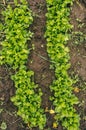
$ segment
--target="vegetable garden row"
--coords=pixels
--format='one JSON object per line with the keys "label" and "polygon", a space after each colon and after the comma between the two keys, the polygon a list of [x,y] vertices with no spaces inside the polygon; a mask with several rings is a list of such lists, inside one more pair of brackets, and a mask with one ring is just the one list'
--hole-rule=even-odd
{"label": "vegetable garden row", "polygon": [[[27,124],[29,128],[37,127],[41,130],[43,130],[46,124],[47,119],[43,109],[41,106],[41,96],[43,95],[42,91],[39,87],[39,86],[35,84],[33,80],[34,74],[33,70],[28,70],[26,66],[27,60],[29,58],[28,56],[33,48],[28,48],[27,41],[30,41],[34,34],[29,29],[30,25],[33,24],[33,20],[32,11],[28,8],[28,4],[26,0],[21,0],[21,3],[18,3],[17,0],[14,0],[15,5],[15,9],[9,5],[8,6],[5,11],[2,12],[2,15],[4,18],[5,27],[2,23],[1,26],[1,31],[4,33],[5,37],[3,41],[1,43],[2,48],[0,51],[0,65],[4,65],[5,64],[9,65],[10,68],[12,68],[15,74],[10,76],[12,77],[11,78],[14,82],[16,88],[16,92],[14,97],[11,98],[11,101],[17,106],[18,110],[17,114],[22,117],[23,121]],[[54,68],[55,72],[55,79],[51,85],[50,88],[52,95],[50,98],[55,109],[51,111],[56,114],[55,115],[55,124],[53,124],[57,127],[60,120],[61,122],[63,127],[68,130],[79,130],[80,122],[80,118],[75,109],[73,106],[79,102],[77,98],[73,93],[73,84],[76,82],[72,80],[68,74],[68,71],[70,67],[69,58],[70,60],[69,52],[69,48],[67,47],[67,43],[70,37],[69,38],[69,33],[72,27],[69,22],[70,21],[69,17],[70,13],[70,7],[73,3],[73,1],[71,0],[46,0],[47,9],[46,18],[47,18],[46,23],[46,29],[45,36],[47,43],[47,53],[48,53],[52,63],[52,68]]]}

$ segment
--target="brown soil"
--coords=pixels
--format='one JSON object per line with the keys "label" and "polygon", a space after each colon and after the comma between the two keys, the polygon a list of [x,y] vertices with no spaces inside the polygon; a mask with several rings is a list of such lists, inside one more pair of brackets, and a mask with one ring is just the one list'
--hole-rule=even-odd
{"label": "brown soil", "polygon": [[[80,129],[82,130],[86,130],[86,83],[85,85],[86,81],[86,39],[81,42],[78,40],[78,45],[75,45],[74,43],[77,39],[76,37],[75,39],[73,39],[69,42],[70,54],[71,60],[70,58],[71,66],[71,74],[72,76],[77,75],[79,79],[79,80],[76,85],[80,90],[80,92],[79,93],[75,93],[78,98],[79,98],[80,102],[79,106],[77,106],[77,110],[81,117],[81,124]],[[79,3],[75,2],[72,8],[71,14],[70,18],[71,16],[71,24],[74,26],[73,31],[75,32],[79,32],[79,31],[86,35],[86,9],[83,3]],[[78,25],[84,23],[84,24],[80,29]],[[77,21],[78,18],[80,22]]]}
{"label": "brown soil", "polygon": [[[30,69],[34,71],[35,75],[35,83],[39,85],[39,86],[42,90],[43,94],[42,99],[42,106],[45,110],[46,108],[50,109],[53,108],[52,104],[49,100],[49,98],[51,94],[49,87],[52,82],[54,78],[54,71],[49,69],[50,64],[50,60],[47,53],[46,45],[46,41],[44,38],[45,29],[46,25],[46,20],[45,16],[46,10],[46,2],[43,0],[28,0],[30,7],[32,10],[34,14],[34,21],[31,27],[31,31],[35,34],[34,35],[29,46],[34,45],[35,49],[32,51],[31,52],[30,56],[29,56],[27,65],[28,69]],[[3,110],[0,114],[0,125],[2,121],[6,122],[7,126],[7,129],[5,130],[29,130],[29,128],[25,125],[20,117],[16,116],[16,113],[17,109],[12,103],[10,100],[10,98],[15,92],[15,88],[11,79],[10,78],[10,73],[12,72],[7,66],[4,66],[0,67],[0,108],[4,109]],[[80,104],[77,108],[77,110],[81,117],[81,125],[80,129],[82,130],[86,130],[86,99],[85,101],[86,95],[86,88],[85,84],[86,80],[86,55],[85,53],[86,49],[86,45],[85,40],[82,44],[75,46],[77,45],[73,44],[73,40],[71,40],[69,44],[70,52],[71,60],[70,58],[71,66],[71,70],[70,68],[71,76],[78,74],[79,80],[77,84],[75,84],[79,87],[80,91],[79,93],[75,93],[79,98],[81,103]],[[84,5],[85,4],[75,3],[74,2],[71,13],[71,22],[74,26],[73,32],[74,31],[81,31],[84,33],[86,33],[85,26],[86,28],[85,24],[81,29],[78,29],[78,23],[76,20],[77,18],[81,20],[82,23],[86,23],[86,9]],[[53,129],[52,126],[54,120],[53,117],[55,115],[50,115],[50,114],[46,112],[47,119],[47,123],[45,129],[43,130],[48,130],[49,127],[50,129],[51,130],[62,130],[64,129],[60,126],[57,127],[59,128]],[[38,130],[38,128],[34,128],[31,130]],[[74,74],[71,73],[74,72]]]}

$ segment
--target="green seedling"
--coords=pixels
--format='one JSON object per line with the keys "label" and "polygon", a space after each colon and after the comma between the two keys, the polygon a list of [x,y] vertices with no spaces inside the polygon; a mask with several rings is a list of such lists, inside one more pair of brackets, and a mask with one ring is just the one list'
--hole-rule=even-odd
{"label": "green seedling", "polygon": [[6,130],[7,129],[7,125],[6,122],[3,121],[1,124],[0,128],[2,129],[0,130]]}
{"label": "green seedling", "polygon": [[0,108],[0,115],[3,111],[4,110]]}

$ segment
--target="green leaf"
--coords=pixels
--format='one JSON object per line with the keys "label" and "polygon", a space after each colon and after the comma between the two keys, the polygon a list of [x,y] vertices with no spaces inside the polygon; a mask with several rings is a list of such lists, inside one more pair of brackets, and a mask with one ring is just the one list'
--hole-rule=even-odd
{"label": "green leaf", "polygon": [[1,126],[0,126],[2,130],[6,130],[7,129],[7,125],[6,122],[3,121],[1,124]]}

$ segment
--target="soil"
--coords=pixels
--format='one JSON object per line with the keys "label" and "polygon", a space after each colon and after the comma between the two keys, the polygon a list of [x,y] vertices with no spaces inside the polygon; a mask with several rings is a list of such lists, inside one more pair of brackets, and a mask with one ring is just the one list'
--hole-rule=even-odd
{"label": "soil", "polygon": [[[76,107],[78,108],[76,108],[79,114],[80,114],[81,120],[81,124],[80,129],[82,130],[86,130],[86,99],[85,101],[86,97],[86,37],[84,40],[84,35],[86,35],[86,9],[83,3],[79,3],[75,2],[72,8],[70,17],[71,19],[71,24],[74,26],[72,31],[75,32],[82,32],[83,34],[82,39],[83,37],[82,43],[79,39],[78,42],[77,40],[77,38],[71,40],[68,45],[70,49],[70,55],[71,71],[70,70],[72,78],[74,75],[78,76],[78,81],[76,85],[76,88],[77,86],[80,90],[79,93],[75,93],[78,98],[79,98],[80,102],[80,104]],[[73,42],[76,42],[77,41],[78,43],[77,45]],[[83,26],[81,27],[78,26],[81,25],[83,24]],[[77,37],[79,38],[79,36]]]}
{"label": "soil", "polygon": [[[28,42],[28,46],[30,46],[30,47],[34,45],[35,50],[32,50],[28,58],[27,67],[29,69],[33,70],[35,74],[35,78],[34,79],[36,84],[38,84],[40,88],[41,88],[43,93],[42,100],[42,106],[45,110],[46,108],[50,109],[53,108],[52,104],[53,103],[49,101],[49,96],[50,98],[51,94],[49,87],[53,80],[55,79],[54,72],[53,70],[50,70],[50,60],[47,53],[46,42],[44,36],[46,24],[46,19],[45,15],[47,11],[46,8],[46,4],[45,0],[28,0],[30,7],[34,14],[34,21],[30,29],[34,34],[33,38],[32,38],[31,42]],[[0,114],[0,124],[4,121],[7,125],[7,129],[5,130],[40,130],[37,128],[29,129],[23,122],[21,118],[16,115],[17,109],[10,100],[10,99],[15,93],[15,87],[12,80],[10,79],[10,75],[12,72],[9,68],[8,66],[1,66],[0,69],[0,110],[3,109],[2,113],[1,111]],[[81,117],[81,121],[80,130],[86,130],[86,99],[85,101],[86,95],[86,40],[85,42],[86,39],[81,43],[77,45],[73,44],[76,39],[72,39],[69,43],[68,45],[70,49],[70,59],[71,67],[70,72],[69,72],[72,77],[76,77],[77,74],[79,78],[79,80],[76,84],[80,91],[77,94],[75,91],[76,96],[79,98],[80,102],[80,103],[76,108]],[[76,2],[75,2],[71,10],[71,14],[70,16],[71,20],[71,24],[74,26],[73,30],[74,32],[79,31],[83,32],[83,34],[86,34],[86,25],[84,24],[85,25],[81,28],[78,28],[78,21],[75,19],[79,19],[81,20],[80,23],[86,23],[86,9],[84,3]],[[50,127],[50,130],[59,130],[63,130],[62,126],[60,125],[55,129],[52,126],[52,125],[54,121],[54,115],[51,115],[47,112],[45,112],[45,113],[47,117],[47,122],[45,127],[44,130],[48,130]]]}

